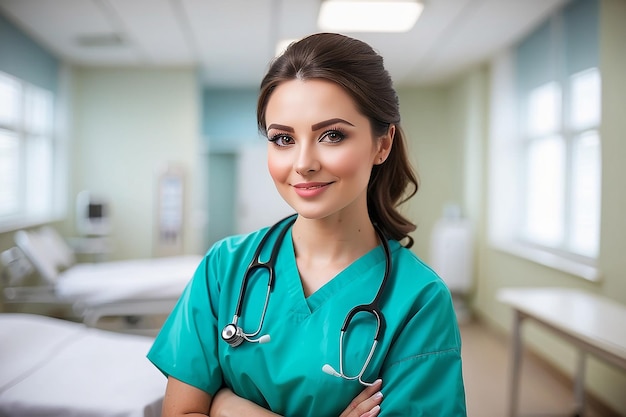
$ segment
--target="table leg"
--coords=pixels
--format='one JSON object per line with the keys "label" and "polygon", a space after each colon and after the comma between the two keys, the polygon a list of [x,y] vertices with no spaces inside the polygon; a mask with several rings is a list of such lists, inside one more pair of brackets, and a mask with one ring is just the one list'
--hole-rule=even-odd
{"label": "table leg", "polygon": [[514,310],[514,314],[512,330],[511,347],[511,365],[509,387],[509,406],[508,417],[514,417],[517,415],[517,410],[519,397],[521,358],[521,325],[523,317],[519,311]]}
{"label": "table leg", "polygon": [[577,370],[575,378],[574,390],[575,402],[575,416],[584,416],[584,411],[585,393],[584,391],[585,387],[586,359],[586,353],[582,350],[578,350],[578,357]]}

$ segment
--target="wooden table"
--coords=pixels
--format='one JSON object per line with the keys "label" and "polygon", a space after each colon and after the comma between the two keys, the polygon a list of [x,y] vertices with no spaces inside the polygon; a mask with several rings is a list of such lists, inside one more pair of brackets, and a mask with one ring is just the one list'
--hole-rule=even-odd
{"label": "wooden table", "polygon": [[511,360],[512,365],[509,384],[509,417],[515,417],[517,413],[519,394],[522,340],[521,333],[521,325],[525,319],[531,319],[576,346],[579,351],[579,355],[574,390],[576,405],[575,415],[582,415],[584,408],[584,386],[586,353],[590,354],[626,371],[626,306],[608,298],[576,289],[558,288],[504,288],[497,292],[497,300],[513,308],[514,314],[512,333]]}

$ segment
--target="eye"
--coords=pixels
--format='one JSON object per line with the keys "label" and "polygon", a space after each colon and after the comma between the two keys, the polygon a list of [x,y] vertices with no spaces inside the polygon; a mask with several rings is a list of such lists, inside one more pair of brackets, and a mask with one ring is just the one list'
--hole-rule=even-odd
{"label": "eye", "polygon": [[341,142],[342,141],[346,138],[346,136],[342,131],[335,129],[327,131],[320,137],[320,142],[337,143]]}
{"label": "eye", "polygon": [[276,146],[283,147],[293,144],[294,142],[293,138],[287,135],[283,134],[277,134],[268,138],[268,140],[276,145]]}

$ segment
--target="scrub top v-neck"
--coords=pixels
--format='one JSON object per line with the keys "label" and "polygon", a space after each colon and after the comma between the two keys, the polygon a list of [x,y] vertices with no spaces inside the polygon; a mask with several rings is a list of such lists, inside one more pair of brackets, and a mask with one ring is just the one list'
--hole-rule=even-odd
{"label": "scrub top v-neck", "polygon": [[[370,302],[378,290],[385,269],[385,255],[380,246],[358,259],[310,296],[305,297],[297,267],[291,231],[284,238],[277,256],[275,282],[260,335],[269,334],[272,341],[262,344],[245,342],[237,347],[231,347],[218,336],[222,328],[232,320],[245,270],[267,228],[248,235],[227,238],[215,244],[207,254],[162,329],[147,357],[164,373],[212,394],[226,385],[239,395],[284,416],[338,416],[363,388],[358,382],[336,378],[321,371],[325,363],[338,367],[340,329],[348,311],[356,305]],[[449,410],[437,410],[438,415],[464,416],[464,401],[460,362],[460,339],[453,311],[449,294],[441,280],[411,252],[392,239],[389,243],[392,254],[393,269],[382,307],[388,326],[380,341],[364,379],[370,381],[382,376],[385,400],[381,415],[421,415],[404,413],[413,406],[408,398],[415,396],[414,387],[427,389],[429,397],[415,407],[425,407],[439,395],[461,394],[463,404],[461,413],[461,401],[447,400]],[[356,319],[346,335],[344,349],[346,373],[356,374],[363,364],[371,345],[375,324],[372,318]],[[254,331],[258,326],[267,286],[267,275],[263,272],[251,276],[239,324],[247,331]],[[445,392],[433,393],[427,380],[441,379],[446,387]],[[260,257],[265,261],[275,242],[272,236]],[[433,309],[427,316],[419,312]],[[394,407],[404,411],[394,414]],[[394,406],[394,396],[400,403]]]}

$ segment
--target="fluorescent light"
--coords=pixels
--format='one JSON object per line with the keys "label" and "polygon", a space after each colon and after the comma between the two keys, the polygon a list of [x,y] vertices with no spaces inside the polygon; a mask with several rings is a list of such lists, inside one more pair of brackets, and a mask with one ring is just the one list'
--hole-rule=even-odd
{"label": "fluorescent light", "polygon": [[326,31],[349,32],[406,32],[412,28],[423,10],[423,4],[416,0],[392,1],[344,0],[327,0],[322,2],[318,18],[318,26],[320,30]]}

